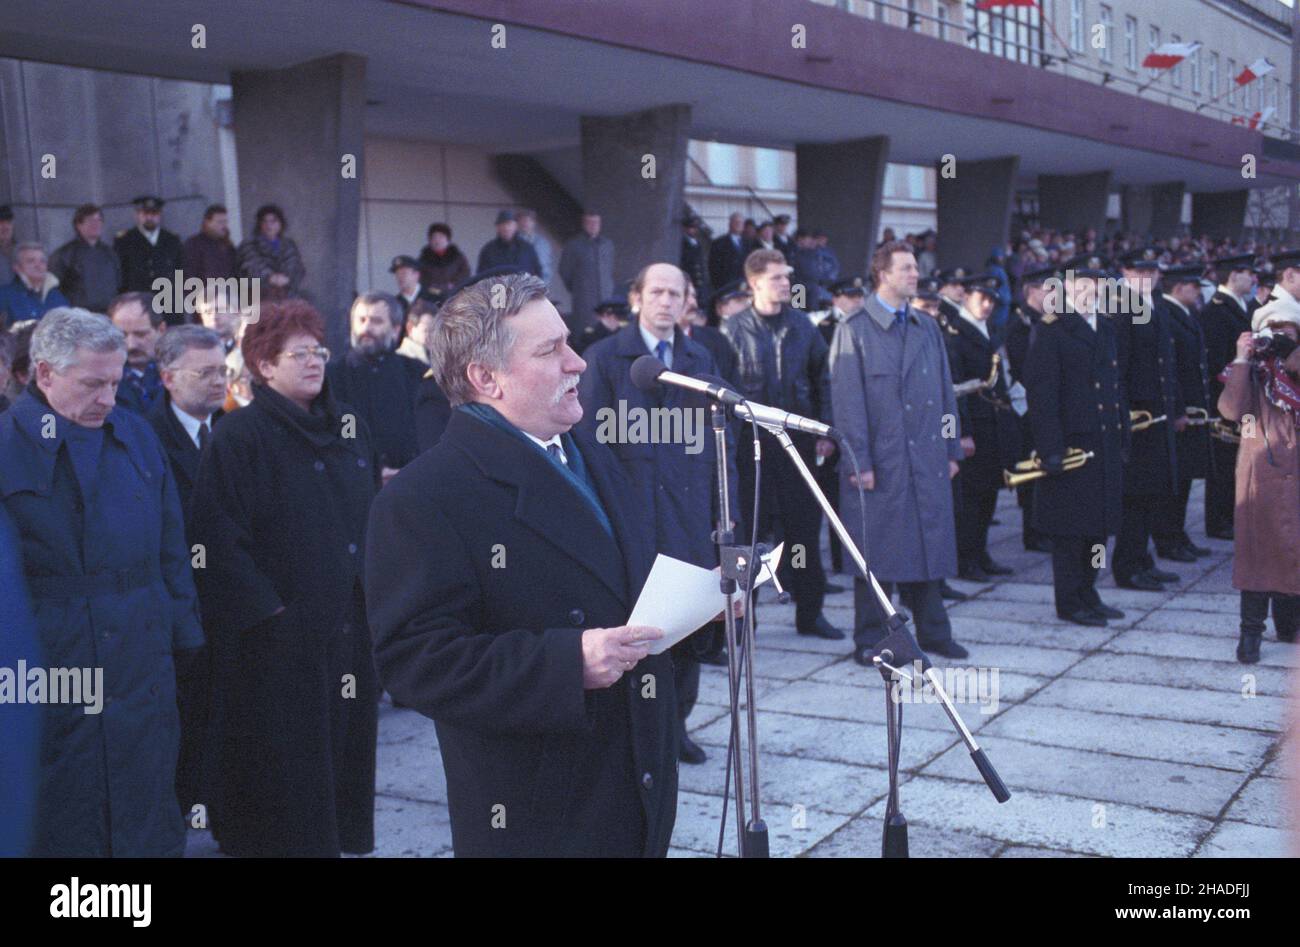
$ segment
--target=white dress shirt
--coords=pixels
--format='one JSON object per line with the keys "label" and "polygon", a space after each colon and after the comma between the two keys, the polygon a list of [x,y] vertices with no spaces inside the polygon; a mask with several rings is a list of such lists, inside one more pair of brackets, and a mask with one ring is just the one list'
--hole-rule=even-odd
{"label": "white dress shirt", "polygon": [[196,447],[200,447],[200,428],[206,425],[210,427],[210,418],[198,419],[179,408],[174,401],[169,401],[172,411]]}
{"label": "white dress shirt", "polygon": [[560,460],[567,466],[568,464],[567,456],[563,447],[560,435],[555,435],[545,441],[525,431],[523,432],[525,436],[535,443],[545,452],[549,454],[549,446],[553,444],[558,448]]}

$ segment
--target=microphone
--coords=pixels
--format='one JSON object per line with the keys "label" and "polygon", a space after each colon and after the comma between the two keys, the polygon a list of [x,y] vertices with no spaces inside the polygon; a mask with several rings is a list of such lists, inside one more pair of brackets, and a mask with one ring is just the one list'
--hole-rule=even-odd
{"label": "microphone", "polygon": [[630,373],[633,384],[641,390],[651,390],[658,384],[670,385],[700,394],[734,408],[735,415],[743,420],[839,440],[841,433],[829,425],[775,408],[746,401],[735,391],[708,381],[668,370],[656,356],[648,354],[634,361]]}

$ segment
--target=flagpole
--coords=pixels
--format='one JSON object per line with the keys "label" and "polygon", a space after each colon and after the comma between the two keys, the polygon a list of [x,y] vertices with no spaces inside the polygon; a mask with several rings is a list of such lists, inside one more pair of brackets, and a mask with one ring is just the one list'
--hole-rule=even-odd
{"label": "flagpole", "polygon": [[1067,61],[1072,61],[1071,51],[1069,47],[1061,37],[1057,31],[1053,23],[1037,0],[1033,0],[1033,4],[1040,14],[1040,18],[1048,27],[1053,36],[1061,47],[1065,50],[1065,57]]}

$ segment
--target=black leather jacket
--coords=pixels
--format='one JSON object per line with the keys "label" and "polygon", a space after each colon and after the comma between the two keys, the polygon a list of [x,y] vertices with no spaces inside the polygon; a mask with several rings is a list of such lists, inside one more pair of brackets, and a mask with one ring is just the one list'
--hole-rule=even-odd
{"label": "black leather jacket", "polygon": [[769,318],[758,316],[750,306],[724,322],[722,330],[737,353],[736,383],[739,391],[748,399],[831,424],[831,408],[828,345],[808,317],[786,305],[778,315]]}

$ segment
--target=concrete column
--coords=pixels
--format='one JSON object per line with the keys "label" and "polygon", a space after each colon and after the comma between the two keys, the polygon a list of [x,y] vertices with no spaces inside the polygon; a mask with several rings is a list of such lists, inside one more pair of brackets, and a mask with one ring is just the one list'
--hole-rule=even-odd
{"label": "concrete column", "polygon": [[[327,323],[327,345],[341,351],[349,342],[347,312],[355,293],[363,157],[366,60],[362,57],[342,53],[281,70],[237,72],[232,75],[233,108],[242,218],[251,231],[257,206],[271,202],[283,207],[288,222],[287,235],[297,242],[307,271],[302,292],[320,310]],[[346,155],[355,166],[355,176],[344,177]]]}
{"label": "concrete column", "polygon": [[1110,170],[1077,175],[1039,175],[1038,183],[1039,223],[1046,228],[1079,233],[1092,228],[1100,234],[1105,231],[1111,178]]}
{"label": "concrete column", "polygon": [[1008,156],[981,161],[957,161],[953,177],[945,177],[943,163],[937,165],[937,221],[939,266],[945,269],[961,265],[980,270],[993,247],[1006,244],[1020,156]]}
{"label": "concrete column", "polygon": [[1241,240],[1250,191],[1242,189],[1233,191],[1194,193],[1192,201],[1192,235],[1198,237],[1207,234],[1216,238],[1226,237],[1234,241]]}
{"label": "concrete column", "polygon": [[1181,228],[1182,207],[1185,191],[1185,182],[1175,181],[1147,186],[1126,186],[1122,192],[1122,229],[1126,232],[1134,233],[1157,239],[1164,239],[1177,235]]}
{"label": "concrete column", "polygon": [[584,207],[602,214],[602,231],[615,245],[614,276],[616,287],[632,279],[641,268],[653,262],[678,262],[691,112],[689,105],[670,105],[615,117],[583,116],[580,123],[581,137],[582,199]]}
{"label": "concrete column", "polygon": [[889,137],[881,136],[826,144],[796,144],[797,220],[801,228],[824,230],[841,263],[841,275],[869,277],[871,255],[876,243],[880,224],[882,199],[889,148]]}

